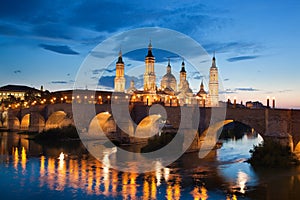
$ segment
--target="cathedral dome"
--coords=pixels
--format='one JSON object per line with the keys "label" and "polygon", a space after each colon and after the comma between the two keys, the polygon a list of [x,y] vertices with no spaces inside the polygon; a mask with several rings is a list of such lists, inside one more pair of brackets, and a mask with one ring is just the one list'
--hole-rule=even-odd
{"label": "cathedral dome", "polygon": [[169,61],[167,68],[167,73],[162,77],[161,82],[161,87],[164,91],[167,87],[170,90],[176,91],[177,83],[175,76],[171,73],[171,68],[170,63]]}

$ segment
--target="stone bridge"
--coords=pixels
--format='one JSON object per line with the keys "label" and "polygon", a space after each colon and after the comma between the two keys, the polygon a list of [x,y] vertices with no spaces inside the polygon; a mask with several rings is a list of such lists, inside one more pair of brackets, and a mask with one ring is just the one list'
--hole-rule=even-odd
{"label": "stone bridge", "polygon": [[[195,114],[199,115],[199,122],[197,125],[199,133],[204,133],[211,128],[217,130],[226,124],[237,121],[247,125],[253,128],[262,136],[264,140],[272,138],[280,141],[290,146],[293,150],[300,151],[300,110],[282,109],[259,109],[237,108],[194,108],[186,106],[180,107],[164,107],[166,115],[165,118],[174,128],[181,128],[186,129],[196,125],[191,124],[197,116]],[[76,124],[77,127],[90,133],[97,132],[96,128],[99,124],[101,129],[107,132],[115,132],[117,123],[123,132],[134,134],[139,130],[143,133],[145,127],[152,127],[154,123],[157,123],[161,117],[160,113],[151,112],[151,107],[144,105],[131,105],[129,109],[125,106],[113,110],[114,116],[111,115],[112,111],[110,104],[97,104],[92,106],[87,104],[78,104],[77,108],[81,109],[78,121],[82,121],[83,126]],[[8,112],[8,129],[13,130],[33,131],[40,132],[48,129],[66,126],[70,124],[74,124],[74,118],[72,110],[72,104],[61,103],[63,104],[38,105],[23,109],[10,109]],[[183,119],[181,115],[184,111],[191,114],[184,116],[186,122],[182,124]]]}

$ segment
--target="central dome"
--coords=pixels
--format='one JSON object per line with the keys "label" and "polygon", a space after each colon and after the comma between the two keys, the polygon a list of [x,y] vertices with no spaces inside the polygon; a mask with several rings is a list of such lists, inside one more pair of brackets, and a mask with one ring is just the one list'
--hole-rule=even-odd
{"label": "central dome", "polygon": [[161,82],[161,86],[162,90],[166,90],[165,89],[174,91],[174,93],[177,89],[177,82],[175,77],[171,72],[171,67],[170,62],[169,60],[167,68],[167,72],[162,78]]}

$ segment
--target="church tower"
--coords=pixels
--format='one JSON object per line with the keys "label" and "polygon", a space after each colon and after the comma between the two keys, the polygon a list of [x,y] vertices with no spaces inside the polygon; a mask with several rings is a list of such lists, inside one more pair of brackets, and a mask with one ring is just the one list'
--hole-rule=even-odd
{"label": "church tower", "polygon": [[125,85],[124,68],[124,63],[122,59],[122,53],[120,49],[118,60],[116,63],[116,76],[114,80],[114,91],[117,92],[125,92]]}
{"label": "church tower", "polygon": [[182,62],[182,67],[180,73],[180,78],[178,88],[179,91],[182,89],[184,84],[186,80],[186,75],[185,64],[183,60]]}
{"label": "church tower", "polygon": [[144,75],[144,91],[146,92],[155,93],[156,91],[156,77],[154,69],[155,58],[152,53],[152,49],[151,40],[148,46],[148,53],[145,59],[145,67],[146,67]]}
{"label": "church tower", "polygon": [[219,106],[219,92],[218,75],[218,70],[216,66],[216,63],[215,54],[212,59],[212,65],[210,69],[209,80],[209,90],[210,102],[212,107],[216,107]]}

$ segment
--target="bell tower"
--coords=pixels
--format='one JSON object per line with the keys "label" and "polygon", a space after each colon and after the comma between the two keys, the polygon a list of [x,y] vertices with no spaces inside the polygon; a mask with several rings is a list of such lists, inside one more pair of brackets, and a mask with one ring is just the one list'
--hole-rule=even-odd
{"label": "bell tower", "polygon": [[178,88],[179,91],[183,89],[184,82],[186,81],[186,74],[185,65],[184,61],[182,61],[182,65],[180,73],[180,78]]}
{"label": "bell tower", "polygon": [[209,80],[209,93],[211,105],[211,107],[215,107],[219,106],[219,92],[218,75],[218,68],[216,66],[216,61],[215,54],[212,59],[212,65],[210,69]]}
{"label": "bell tower", "polygon": [[152,47],[151,40],[148,46],[148,53],[145,59],[145,67],[146,67],[144,75],[144,91],[146,92],[155,93],[156,91],[156,77],[154,69],[155,58],[152,53]]}
{"label": "bell tower", "polygon": [[114,91],[117,92],[125,92],[125,80],[126,82],[124,75],[124,63],[122,59],[122,53],[120,49],[118,60],[116,63],[116,76],[114,80]]}

